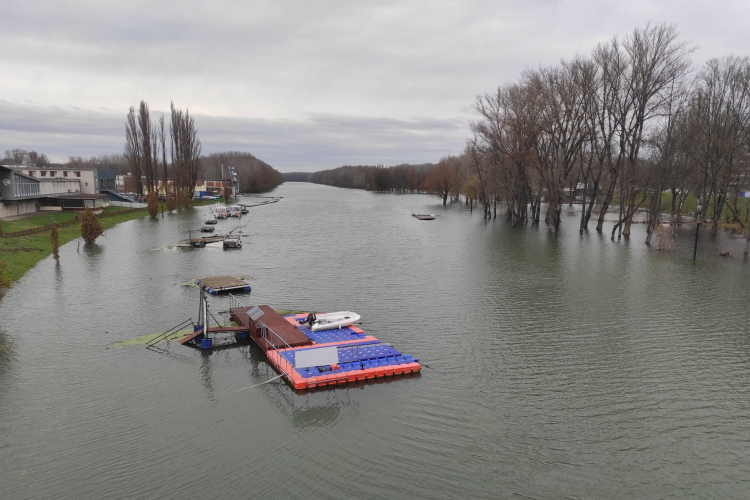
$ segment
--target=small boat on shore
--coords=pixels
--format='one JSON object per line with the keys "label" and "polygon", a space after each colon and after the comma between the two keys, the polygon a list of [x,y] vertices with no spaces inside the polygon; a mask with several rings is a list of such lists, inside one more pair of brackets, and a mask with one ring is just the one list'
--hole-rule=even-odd
{"label": "small boat on shore", "polygon": [[348,311],[342,311],[340,312],[336,312],[318,315],[310,314],[304,319],[300,321],[300,324],[307,323],[312,331],[318,331],[336,329],[340,329],[351,325],[361,319],[360,315],[356,313]]}

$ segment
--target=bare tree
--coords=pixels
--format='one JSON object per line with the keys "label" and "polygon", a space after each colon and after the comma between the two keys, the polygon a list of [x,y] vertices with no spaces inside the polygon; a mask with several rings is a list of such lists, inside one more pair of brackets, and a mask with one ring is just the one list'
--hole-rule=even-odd
{"label": "bare tree", "polygon": [[454,172],[447,160],[443,158],[435,167],[426,178],[424,185],[425,191],[432,195],[436,196],[442,200],[443,205],[447,204],[448,197],[454,189],[455,181]]}
{"label": "bare tree", "polygon": [[548,211],[545,219],[547,223],[552,225],[558,235],[561,219],[561,212],[566,183],[582,152],[582,147],[588,136],[587,117],[590,96],[585,92],[589,87],[583,80],[590,76],[583,71],[584,62],[564,62],[560,68],[544,68],[537,71],[527,71],[525,77],[526,84],[540,97],[540,129],[535,146],[538,160],[537,165],[541,177],[548,190]]}
{"label": "bare tree", "polygon": [[[176,108],[171,102],[171,120],[170,133],[172,162],[174,170],[175,186],[177,192],[182,193],[186,190],[191,197],[194,192],[195,186],[200,174],[201,160],[200,162],[201,145],[193,119],[187,109],[184,113]],[[184,196],[179,196],[177,200],[184,199]]]}
{"label": "bare tree", "polygon": [[678,159],[678,147],[682,138],[680,134],[684,133],[684,129],[678,126],[682,115],[686,107],[689,90],[677,81],[673,81],[666,99],[666,109],[660,119],[660,123],[646,142],[652,148],[651,167],[653,174],[650,192],[651,196],[647,206],[648,215],[646,244],[650,245],[652,236],[658,224],[662,210],[662,193],[675,176],[674,174]]}
{"label": "bare tree", "polygon": [[161,207],[162,215],[163,217],[166,201],[169,197],[168,184],[168,180],[166,156],[166,145],[165,130],[164,115],[163,112],[159,120],[158,139],[160,146],[162,157],[162,164],[164,197],[165,203],[162,203]]}
{"label": "bare tree", "polygon": [[145,101],[141,101],[139,107],[138,121],[139,131],[138,135],[141,141],[141,146],[140,151],[141,157],[140,161],[142,174],[145,177],[149,192],[155,190],[157,176],[154,146],[154,129],[150,117],[149,106]]}
{"label": "bare tree", "polygon": [[668,91],[675,81],[681,81],[690,70],[689,54],[694,50],[685,42],[678,41],[678,33],[675,25],[662,24],[654,26],[635,29],[625,40],[621,46],[615,37],[609,44],[598,49],[599,62],[608,65],[603,76],[613,92],[608,112],[612,114],[611,123],[615,124],[617,148],[609,161],[609,183],[603,200],[597,230],[601,232],[605,214],[614,194],[616,184],[620,181],[627,208],[621,218],[624,223],[623,235],[629,237],[632,218],[636,210],[638,160],[646,124],[663,111],[669,99]]}
{"label": "bare tree", "polygon": [[128,165],[135,179],[137,194],[143,195],[142,174],[142,143],[140,135],[140,129],[137,123],[134,107],[131,106],[127,116],[126,129],[126,140],[124,154],[128,162]]}

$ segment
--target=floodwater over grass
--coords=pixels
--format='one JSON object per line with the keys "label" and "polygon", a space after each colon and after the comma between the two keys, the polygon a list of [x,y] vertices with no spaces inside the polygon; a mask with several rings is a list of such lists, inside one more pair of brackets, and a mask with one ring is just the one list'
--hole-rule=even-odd
{"label": "floodwater over grass", "polygon": [[[543,227],[510,228],[504,220],[483,222],[480,213],[442,205],[423,195],[386,195],[290,182],[273,191],[283,201],[251,209],[242,250],[174,248],[174,244],[202,225],[210,207],[118,224],[91,246],[64,245],[59,264],[47,257],[18,281],[0,305],[0,480],[3,498],[387,498],[746,498],[750,487],[750,407],[750,329],[747,309],[750,272],[742,259],[743,238],[702,233],[698,263],[692,263],[692,227],[679,229],[675,252],[663,255],[644,246],[643,225],[635,225],[632,241],[610,241],[611,222],[603,233],[577,234],[578,215],[566,215],[558,240]],[[352,310],[362,315],[362,329],[423,362],[422,375],[374,384],[297,394],[277,376],[257,347],[243,346],[205,354],[172,342],[168,354],[149,351],[135,338],[162,332],[190,317],[197,319],[198,289],[184,285],[196,277],[227,274],[249,277],[253,290],[244,301],[290,310]],[[219,314],[230,306],[226,297],[209,297],[212,310]],[[417,221],[411,213],[438,213],[435,221]],[[222,234],[238,223],[232,219],[217,223]]]}

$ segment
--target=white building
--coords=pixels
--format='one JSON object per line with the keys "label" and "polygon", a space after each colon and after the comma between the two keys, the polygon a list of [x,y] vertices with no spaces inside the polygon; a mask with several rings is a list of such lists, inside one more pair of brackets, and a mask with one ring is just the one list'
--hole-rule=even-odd
{"label": "white building", "polygon": [[98,169],[89,167],[85,168],[52,167],[36,168],[30,168],[23,166],[15,167],[21,172],[41,181],[54,180],[59,181],[69,181],[78,180],[80,184],[80,192],[87,194],[99,194],[105,189],[115,189],[115,172],[111,170]]}

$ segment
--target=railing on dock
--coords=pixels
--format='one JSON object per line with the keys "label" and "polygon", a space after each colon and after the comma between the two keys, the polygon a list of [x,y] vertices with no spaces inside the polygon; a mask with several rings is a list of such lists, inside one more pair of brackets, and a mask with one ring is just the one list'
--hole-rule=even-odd
{"label": "railing on dock", "polygon": [[[291,383],[293,379],[290,369],[295,370],[295,352],[283,338],[265,324],[261,324],[261,337],[266,343],[268,345],[276,351],[278,358],[278,367]],[[291,352],[292,360],[291,365],[289,362],[281,353],[272,340],[269,340],[269,332],[277,339],[281,341],[285,345],[289,352]],[[286,364],[286,369],[282,366]]]}
{"label": "railing on dock", "polygon": [[237,297],[230,293],[228,293],[230,301],[230,311],[231,309],[240,308],[247,308]]}

